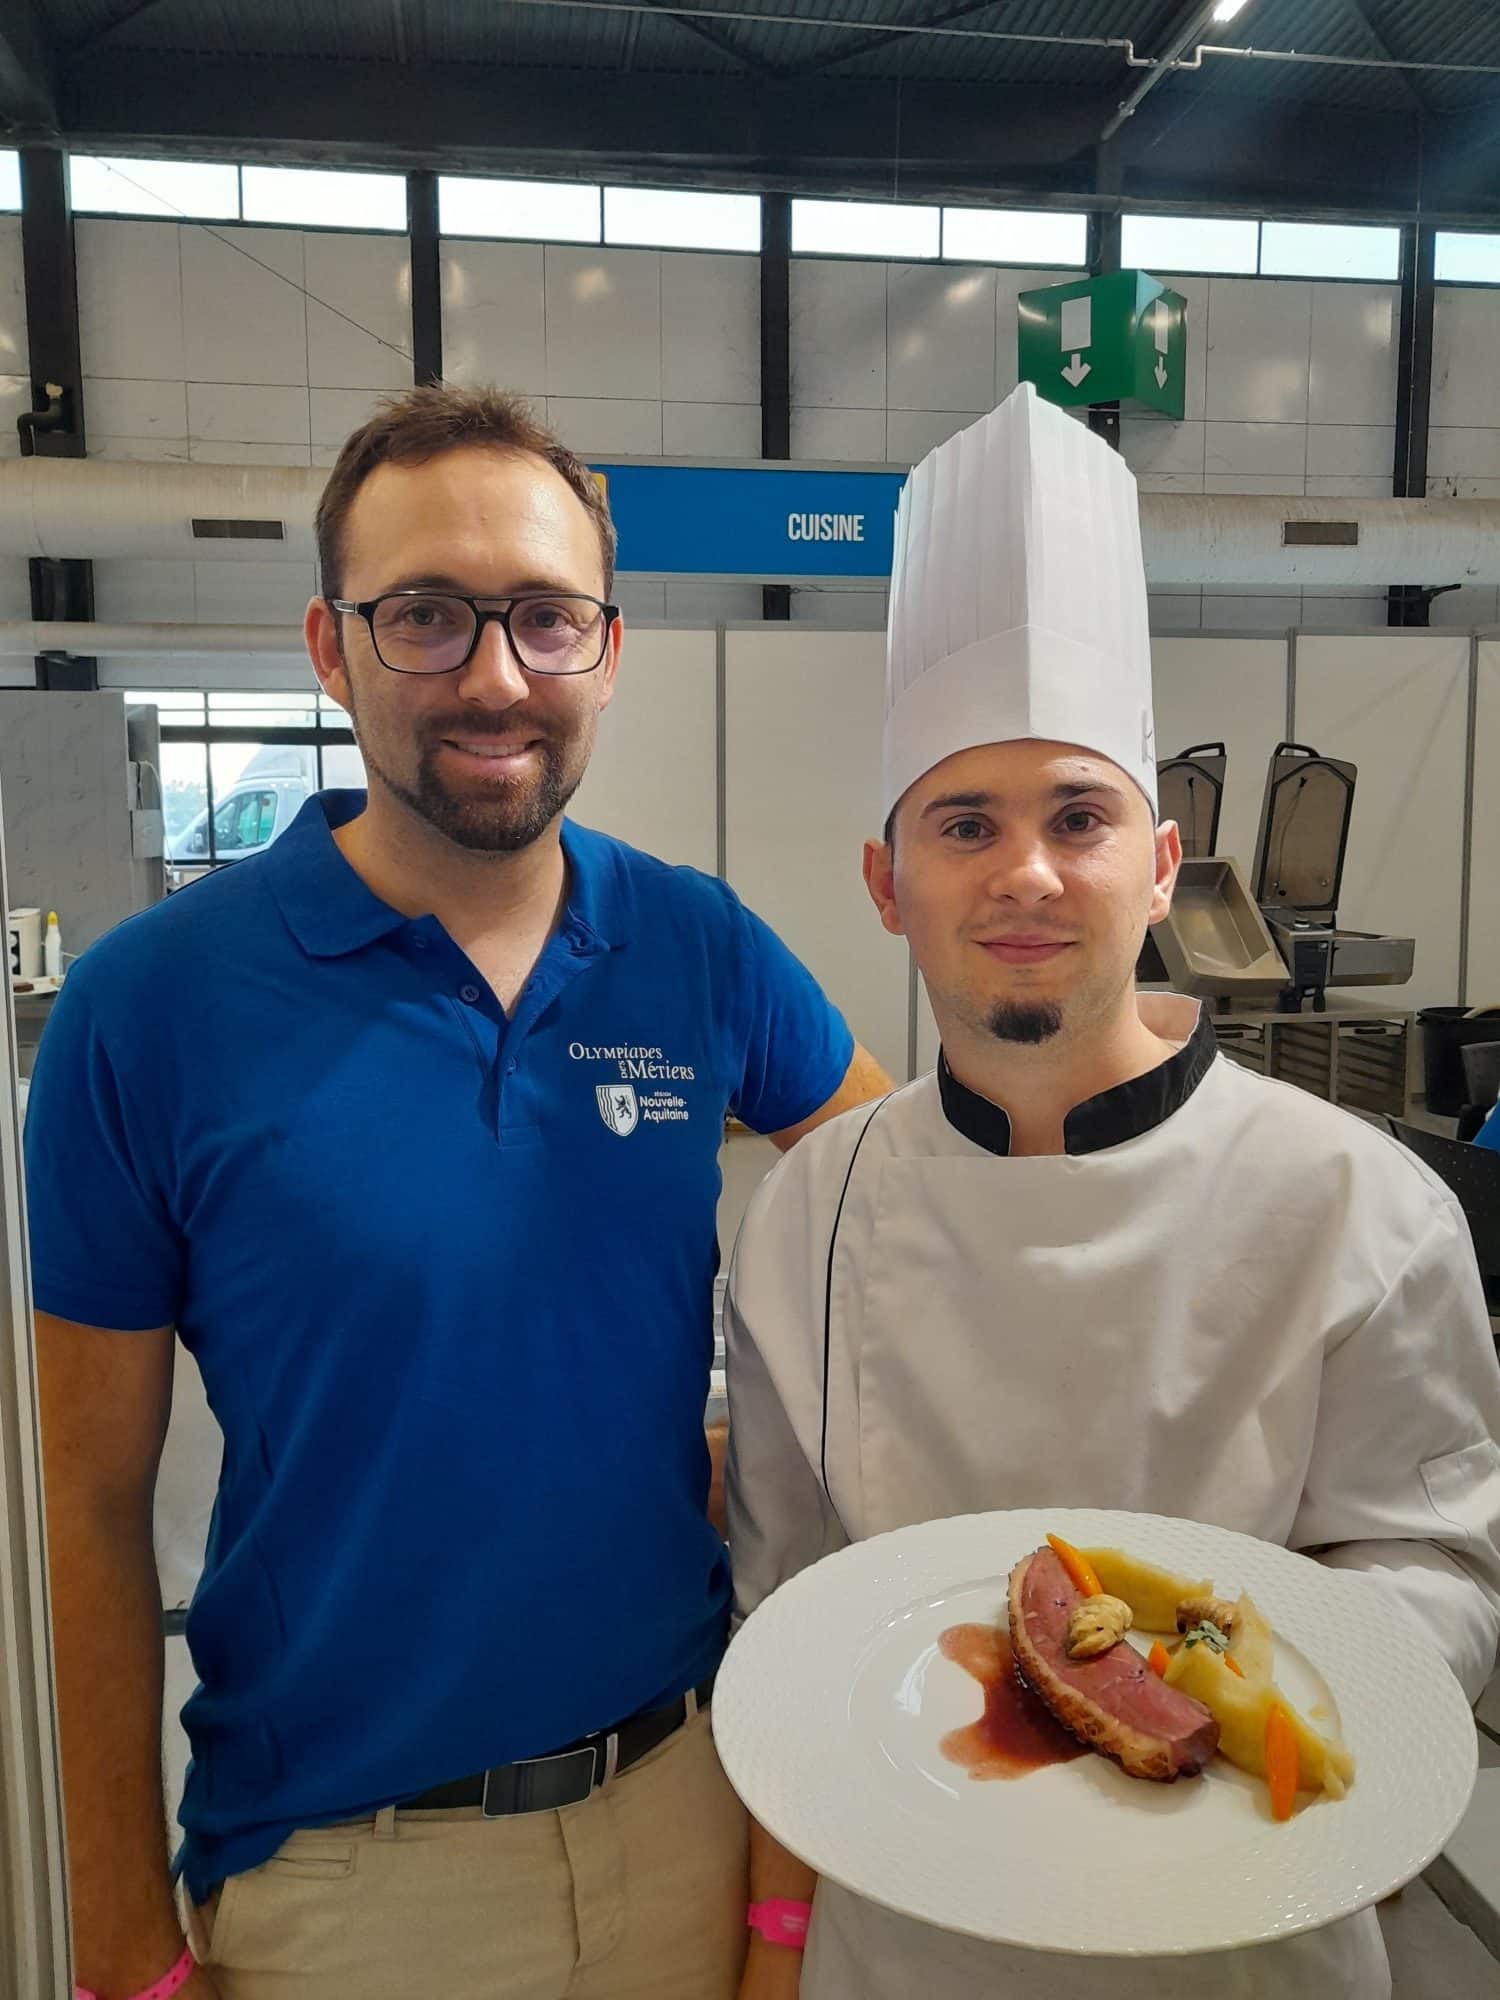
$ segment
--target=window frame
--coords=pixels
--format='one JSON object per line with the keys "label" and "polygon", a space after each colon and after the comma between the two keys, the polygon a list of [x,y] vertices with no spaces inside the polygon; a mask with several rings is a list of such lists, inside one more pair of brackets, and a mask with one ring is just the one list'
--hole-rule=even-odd
{"label": "window frame", "polygon": [[[206,854],[167,865],[206,871],[229,866],[249,855],[223,856],[218,853],[215,826],[216,802],[211,751],[217,745],[252,744],[258,747],[313,747],[316,752],[316,790],[324,789],[324,751],[337,746],[357,747],[353,726],[325,726],[320,706],[314,710],[317,720],[311,725],[282,725],[262,730],[242,725],[215,724],[209,718],[208,693],[233,696],[236,691],[198,690],[203,704],[203,722],[159,724],[160,744],[202,744],[205,748],[205,826],[207,834]],[[133,702],[140,703],[141,695],[132,693]],[[248,852],[264,852],[263,847]]]}

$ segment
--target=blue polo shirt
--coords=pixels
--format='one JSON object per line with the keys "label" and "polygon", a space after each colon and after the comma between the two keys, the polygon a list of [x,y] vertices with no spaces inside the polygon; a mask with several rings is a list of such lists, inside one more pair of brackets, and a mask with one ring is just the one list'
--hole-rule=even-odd
{"label": "blue polo shirt", "polygon": [[185,1880],[193,1896],[271,1856],[291,1829],[343,1819],[485,1767],[552,1750],[695,1685],[720,1658],[730,1594],[724,1549],[705,1517],[708,1467],[702,1424],[710,1361],[718,1152],[726,1110],[763,1132],[798,1123],[835,1093],[853,1053],[850,1032],[802,966],[722,883],[567,824],[568,907],[509,1020],[467,957],[432,916],[409,920],[376,898],[342,858],[330,830],[362,809],[362,793],[317,796],[278,844],[127,922],[84,954],[60,994],[38,1054],[26,1126],[35,1302],[46,1313],[126,1332],[174,1323],[197,1360],[225,1442],[207,1557],[186,1630],[200,1684],[183,1712],[193,1752],[182,1810]]}
{"label": "blue polo shirt", "polygon": [[1492,1110],[1475,1138],[1474,1143],[1480,1146],[1500,1153],[1500,1103]]}

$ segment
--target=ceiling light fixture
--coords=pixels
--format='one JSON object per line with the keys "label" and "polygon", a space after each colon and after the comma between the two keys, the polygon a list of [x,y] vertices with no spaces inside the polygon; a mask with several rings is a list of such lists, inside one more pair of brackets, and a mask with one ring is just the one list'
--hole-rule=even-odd
{"label": "ceiling light fixture", "polygon": [[1215,23],[1224,24],[1233,20],[1242,10],[1248,0],[1219,0],[1214,10],[1212,18]]}

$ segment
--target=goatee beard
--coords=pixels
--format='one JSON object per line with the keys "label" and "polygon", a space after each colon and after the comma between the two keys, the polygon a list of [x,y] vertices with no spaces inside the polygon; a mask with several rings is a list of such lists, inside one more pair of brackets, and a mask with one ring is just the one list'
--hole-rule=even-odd
{"label": "goatee beard", "polygon": [[582,775],[568,776],[559,745],[547,739],[538,745],[540,767],[532,785],[508,785],[491,798],[457,796],[446,788],[436,768],[436,745],[422,753],[414,783],[403,783],[379,764],[361,740],[360,748],[367,766],[404,805],[454,844],[473,852],[514,853],[532,845],[545,832],[575,794]]}
{"label": "goatee beard", "polygon": [[1062,1027],[1062,1010],[1056,1002],[1003,1002],[995,1005],[987,1016],[986,1025],[991,1035],[999,1040],[1025,1045],[1038,1045],[1056,1036]]}

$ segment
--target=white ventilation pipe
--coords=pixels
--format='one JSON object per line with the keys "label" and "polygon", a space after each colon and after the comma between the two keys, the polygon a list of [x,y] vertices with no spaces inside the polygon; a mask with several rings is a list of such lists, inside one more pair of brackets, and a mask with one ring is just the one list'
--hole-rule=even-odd
{"label": "white ventilation pipe", "polygon": [[[1368,589],[1394,584],[1500,584],[1500,500],[1342,499],[1143,493],[1141,519],[1148,582],[1158,585]],[[34,458],[0,462],[0,557],[42,557],[311,561],[314,557],[313,514],[327,474],[322,469],[219,466]],[[279,523],[281,540],[200,539],[193,533],[193,519]],[[1350,545],[1288,546],[1285,535],[1299,526],[1353,522],[1358,538]]]}
{"label": "white ventilation pipe", "polygon": [[[210,560],[268,559],[307,562],[315,558],[313,515],[328,474],[322,469],[151,463],[104,459],[78,460],[34,457],[0,462],[0,556],[103,559],[130,558]],[[280,539],[231,540],[194,536],[193,520],[272,522],[283,530]]]}
{"label": "white ventilation pipe", "polygon": [[61,653],[74,656],[151,657],[194,655],[263,659],[307,658],[301,629],[294,626],[163,624],[121,624],[74,622],[0,621],[0,657]]}

